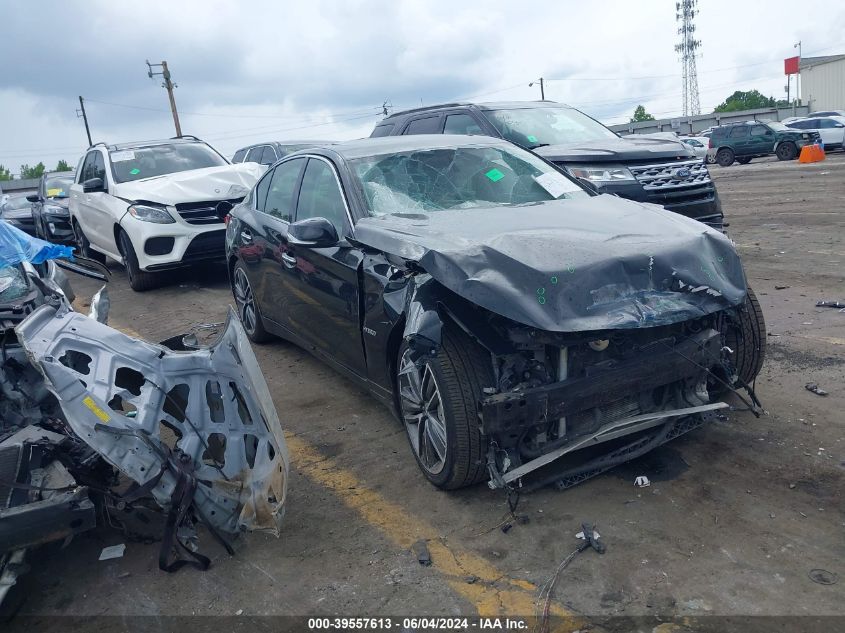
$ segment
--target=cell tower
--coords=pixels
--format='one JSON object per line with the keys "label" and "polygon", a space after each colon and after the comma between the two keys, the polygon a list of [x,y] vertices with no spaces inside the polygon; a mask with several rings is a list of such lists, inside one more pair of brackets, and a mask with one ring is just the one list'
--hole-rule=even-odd
{"label": "cell tower", "polygon": [[696,6],[698,0],[680,0],[676,5],[676,21],[681,23],[677,33],[681,35],[681,42],[675,46],[675,51],[681,53],[683,66],[683,116],[700,115],[700,105],[696,63],[696,53],[701,44],[700,40],[695,39],[695,26],[693,21],[694,17],[698,12]]}

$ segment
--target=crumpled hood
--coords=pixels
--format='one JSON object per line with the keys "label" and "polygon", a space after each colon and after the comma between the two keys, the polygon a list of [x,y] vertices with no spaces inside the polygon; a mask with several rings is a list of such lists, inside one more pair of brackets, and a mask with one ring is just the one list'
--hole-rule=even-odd
{"label": "crumpled hood", "polygon": [[117,183],[115,195],[128,200],[141,200],[163,204],[169,204],[238,198],[244,197],[263,173],[259,165],[250,163],[241,163],[186,171],[124,183]]}
{"label": "crumpled hood", "polygon": [[743,303],[747,287],[742,265],[731,241],[722,233],[654,205],[636,203],[613,196],[603,195],[523,206],[439,211],[428,214],[404,214],[363,218],[356,225],[354,242],[412,261],[447,288],[476,305],[526,325],[549,331],[571,332],[664,325],[702,316]]}
{"label": "crumpled hood", "polygon": [[674,159],[694,158],[694,154],[679,141],[649,137],[627,138],[611,138],[594,141],[538,147],[532,151],[552,162],[613,162],[646,161],[654,159]]}

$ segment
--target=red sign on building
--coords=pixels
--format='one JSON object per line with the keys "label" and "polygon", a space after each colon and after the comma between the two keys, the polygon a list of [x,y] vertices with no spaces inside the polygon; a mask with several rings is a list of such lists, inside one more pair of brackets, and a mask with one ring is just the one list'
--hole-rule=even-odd
{"label": "red sign on building", "polygon": [[799,65],[800,57],[796,56],[794,57],[784,59],[784,67],[785,75],[799,74]]}

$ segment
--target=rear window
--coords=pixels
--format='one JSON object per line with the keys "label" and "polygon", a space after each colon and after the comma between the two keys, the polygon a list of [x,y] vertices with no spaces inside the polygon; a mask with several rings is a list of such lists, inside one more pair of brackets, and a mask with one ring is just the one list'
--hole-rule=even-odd
{"label": "rear window", "polygon": [[749,128],[743,125],[744,126],[737,126],[731,129],[729,137],[732,138],[742,138],[748,136],[748,130]]}
{"label": "rear window", "polygon": [[392,122],[388,124],[377,125],[371,134],[371,137],[378,137],[389,136],[395,126]]}
{"label": "rear window", "polygon": [[717,128],[712,131],[711,136],[714,137],[723,137],[727,135],[727,129],[725,128]]}
{"label": "rear window", "polygon": [[247,150],[245,149],[240,149],[235,153],[233,158],[232,161],[234,163],[239,163],[243,162]]}

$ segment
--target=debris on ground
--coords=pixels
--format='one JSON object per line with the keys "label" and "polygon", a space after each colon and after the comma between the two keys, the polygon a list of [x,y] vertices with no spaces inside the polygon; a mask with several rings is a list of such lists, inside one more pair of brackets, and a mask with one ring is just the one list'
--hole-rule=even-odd
{"label": "debris on ground", "polygon": [[412,546],[412,550],[420,565],[428,567],[432,564],[431,556],[426,543],[424,540],[419,540]]}
{"label": "debris on ground", "polygon": [[816,394],[820,396],[827,396],[829,392],[819,387],[817,383],[813,382],[809,382],[805,384],[805,389]]}
{"label": "debris on ground", "polygon": [[540,589],[537,604],[543,603],[543,609],[541,615],[541,624],[539,630],[544,633],[549,631],[549,615],[551,602],[555,586],[560,574],[578,554],[589,548],[593,549],[600,554],[605,554],[606,548],[597,530],[591,523],[582,522],[580,531],[575,537],[585,541],[576,547],[559,565],[553,574]]}
{"label": "debris on ground", "polygon": [[787,285],[776,285],[773,287],[777,290],[789,289],[791,287]]}
{"label": "debris on ground", "polygon": [[103,548],[98,559],[100,561],[108,560],[123,557],[126,548],[125,544],[117,544],[119,545],[108,546]]}
{"label": "debris on ground", "polygon": [[635,482],[635,486],[640,487],[646,487],[650,486],[650,481],[646,475],[636,477]]}
{"label": "debris on ground", "polygon": [[832,572],[822,569],[812,569],[808,574],[809,578],[815,583],[825,585],[832,585],[838,583],[838,575]]}
{"label": "debris on ground", "polygon": [[845,309],[845,301],[829,301],[821,300],[816,303],[816,307],[825,307],[839,309]]}

